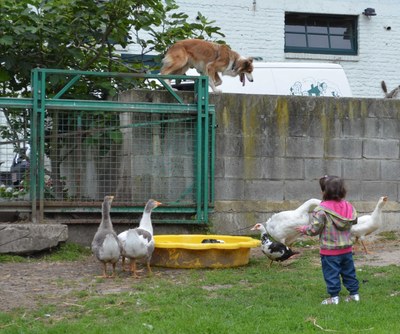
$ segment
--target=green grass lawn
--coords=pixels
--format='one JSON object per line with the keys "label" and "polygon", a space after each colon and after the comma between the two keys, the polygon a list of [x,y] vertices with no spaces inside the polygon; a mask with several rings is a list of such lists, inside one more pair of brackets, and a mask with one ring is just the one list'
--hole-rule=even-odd
{"label": "green grass lawn", "polygon": [[[0,333],[164,333],[168,334],[197,333],[324,333],[400,333],[400,266],[377,267],[367,266],[356,268],[360,284],[361,303],[348,303],[342,302],[338,305],[319,305],[326,296],[317,250],[303,251],[302,256],[289,264],[268,266],[270,262],[263,258],[252,258],[247,266],[228,269],[200,270],[182,270],[175,276],[161,275],[131,281],[132,289],[128,292],[103,295],[94,288],[76,294],[77,302],[62,308],[57,305],[48,305],[34,311],[19,309],[0,314]],[[342,290],[342,297],[346,296],[347,292]],[[5,258],[0,257],[0,264]]]}

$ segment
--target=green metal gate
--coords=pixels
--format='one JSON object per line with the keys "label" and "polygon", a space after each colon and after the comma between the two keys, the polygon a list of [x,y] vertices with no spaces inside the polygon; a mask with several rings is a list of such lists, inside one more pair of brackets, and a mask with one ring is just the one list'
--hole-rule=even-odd
{"label": "green metal gate", "polygon": [[[115,195],[112,211],[121,213],[142,212],[144,203],[151,197],[165,203],[156,212],[165,213],[163,222],[182,223],[207,223],[209,210],[214,200],[214,157],[215,135],[215,110],[208,100],[208,78],[204,76],[196,77],[148,75],[45,69],[33,69],[32,74],[32,99],[0,98],[0,108],[16,108],[29,110],[31,131],[29,141],[31,148],[30,169],[25,178],[25,188],[29,190],[29,196],[23,196],[0,202],[0,210],[5,211],[10,208],[31,212],[33,222],[42,222],[45,213],[84,213],[99,212],[104,195]],[[168,103],[117,101],[78,100],[62,97],[79,81],[93,76],[108,78],[128,78],[158,81],[169,93],[174,101]],[[195,81],[194,102],[187,102],[164,82],[168,79],[190,78]],[[66,84],[52,98],[45,95],[49,78],[62,77]]]}

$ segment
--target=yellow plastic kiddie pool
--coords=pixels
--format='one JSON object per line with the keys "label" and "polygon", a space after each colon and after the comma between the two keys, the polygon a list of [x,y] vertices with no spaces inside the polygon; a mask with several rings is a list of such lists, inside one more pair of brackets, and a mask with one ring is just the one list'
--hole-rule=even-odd
{"label": "yellow plastic kiddie pool", "polygon": [[221,235],[154,235],[155,243],[155,249],[152,258],[151,265],[172,268],[224,268],[242,266],[248,264],[250,253],[250,248],[257,247],[260,245],[260,241],[250,237]]}

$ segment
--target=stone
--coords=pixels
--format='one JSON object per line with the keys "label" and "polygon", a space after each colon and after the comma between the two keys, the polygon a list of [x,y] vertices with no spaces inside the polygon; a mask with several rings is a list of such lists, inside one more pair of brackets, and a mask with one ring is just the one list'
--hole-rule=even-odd
{"label": "stone", "polygon": [[68,238],[68,229],[67,225],[57,224],[32,224],[34,223],[18,224],[13,223],[11,224],[0,224],[0,254],[15,254],[17,255],[30,254],[50,249],[56,246],[61,242],[65,242]]}

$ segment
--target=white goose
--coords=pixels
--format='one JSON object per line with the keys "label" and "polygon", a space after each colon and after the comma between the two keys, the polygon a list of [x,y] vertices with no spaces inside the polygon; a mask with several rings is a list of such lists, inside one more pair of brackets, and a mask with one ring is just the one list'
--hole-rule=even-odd
{"label": "white goose", "polygon": [[[103,263],[103,277],[114,277],[116,264],[120,258],[121,250],[121,246],[116,233],[114,231],[110,216],[110,212],[111,204],[113,200],[114,196],[105,196],[102,205],[102,219],[97,231],[94,237],[92,242],[91,247],[93,253],[99,261]],[[110,276],[107,275],[107,266],[108,262],[112,264],[112,275]]]}
{"label": "white goose", "polygon": [[125,258],[130,258],[130,270],[133,277],[137,278],[136,260],[145,259],[149,274],[152,274],[150,263],[151,258],[155,245],[153,237],[153,229],[151,219],[151,214],[152,210],[162,204],[156,200],[150,199],[146,204],[140,223],[138,228],[130,229],[119,234],[118,237],[122,245],[122,269],[125,270]]}
{"label": "white goose", "polygon": [[309,212],[311,208],[316,206],[320,204],[321,200],[312,198],[308,200],[296,209],[294,210],[283,211],[275,214],[266,222],[266,229],[268,234],[274,239],[286,245],[291,245],[299,236],[300,238],[300,233],[295,230],[295,226],[305,225],[309,224]]}
{"label": "white goose", "polygon": [[380,197],[374,210],[372,214],[368,215],[360,216],[357,221],[357,224],[351,226],[351,233],[355,238],[355,244],[360,240],[366,254],[369,253],[364,242],[365,236],[369,235],[375,231],[381,226],[382,222],[382,209],[388,199],[387,195]]}

